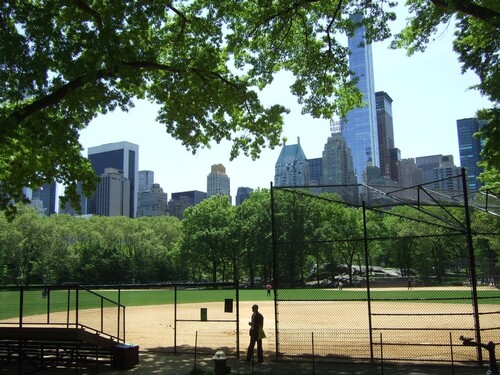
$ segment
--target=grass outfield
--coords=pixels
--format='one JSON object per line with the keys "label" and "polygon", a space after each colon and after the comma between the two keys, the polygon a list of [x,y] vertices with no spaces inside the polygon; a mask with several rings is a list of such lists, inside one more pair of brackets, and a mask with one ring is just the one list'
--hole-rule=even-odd
{"label": "grass outfield", "polygon": [[[388,290],[384,289],[371,290],[370,294],[372,301],[397,301],[423,303],[471,303],[471,290],[452,289],[441,289]],[[279,290],[279,299],[285,301],[365,301],[368,293],[364,290],[351,290],[347,288],[343,290],[329,289],[285,289]],[[173,304],[175,296],[173,289],[153,289],[151,290],[122,290],[120,294],[120,303],[125,306],[139,306]],[[235,299],[235,290],[184,289],[177,291],[177,303],[198,303],[223,301],[228,298]],[[19,291],[0,291],[0,320],[19,317]],[[23,312],[24,316],[47,313],[49,299],[43,299],[40,290],[24,292],[24,305]],[[50,312],[66,311],[69,302],[70,309],[76,309],[76,293],[73,289],[68,297],[68,292],[64,290],[55,290],[50,293]],[[78,304],[81,309],[97,308],[101,307],[101,298],[95,294],[81,290],[78,294]],[[242,289],[239,295],[240,301],[261,301],[273,299],[267,295],[265,290],[252,290]],[[500,305],[500,290],[478,290],[479,303]],[[104,290],[99,290],[95,292],[106,298],[103,302],[103,307],[111,307],[115,305],[112,301],[118,302],[118,291]]]}

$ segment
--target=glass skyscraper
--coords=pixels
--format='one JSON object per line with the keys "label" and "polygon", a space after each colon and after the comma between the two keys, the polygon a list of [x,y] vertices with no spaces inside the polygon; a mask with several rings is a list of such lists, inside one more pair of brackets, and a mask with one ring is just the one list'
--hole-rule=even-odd
{"label": "glass skyscraper", "polygon": [[[354,169],[359,183],[365,182],[366,166],[380,166],[379,159],[379,153],[376,110],[372,53],[371,45],[366,43],[364,26],[359,26],[355,31],[354,35],[348,38],[348,46],[351,53],[349,60],[350,70],[354,72],[352,78],[357,80],[357,86],[363,95],[363,100],[365,104],[362,108],[356,108],[349,112],[347,116],[347,123],[343,125],[342,135],[346,142],[352,153]],[[361,14],[351,15],[351,20],[356,23],[362,22],[363,17]]]}
{"label": "glass skyscraper", "polygon": [[475,118],[457,119],[457,128],[459,148],[460,162],[461,167],[466,167],[468,189],[473,190],[477,190],[483,185],[477,178],[482,171],[480,167],[476,164],[481,160],[480,154],[482,150],[482,140],[473,136],[483,126],[484,122]]}

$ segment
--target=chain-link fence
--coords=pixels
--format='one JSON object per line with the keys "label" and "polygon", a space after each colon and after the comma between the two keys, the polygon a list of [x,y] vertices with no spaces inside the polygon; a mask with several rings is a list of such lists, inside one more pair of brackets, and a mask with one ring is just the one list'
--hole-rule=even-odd
{"label": "chain-link fence", "polygon": [[[500,206],[498,198],[487,191],[468,196],[463,176],[405,189],[386,186],[360,186],[271,187],[274,281],[276,305],[276,349],[279,356],[312,356],[348,360],[358,360],[426,363],[481,362],[488,353],[469,343],[500,343],[500,292],[498,288],[500,243]],[[456,190],[443,190],[436,187],[455,186]]]}

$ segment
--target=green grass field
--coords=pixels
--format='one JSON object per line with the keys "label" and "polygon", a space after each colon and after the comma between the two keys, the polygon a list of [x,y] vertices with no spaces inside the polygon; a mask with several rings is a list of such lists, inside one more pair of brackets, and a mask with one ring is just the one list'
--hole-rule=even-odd
{"label": "green grass field", "polygon": [[[119,295],[118,291],[104,290],[96,291],[103,299],[96,294],[83,291],[78,292],[78,305],[80,309],[107,307],[113,307],[120,297],[120,303],[125,306],[139,306],[173,304],[175,298],[173,289],[152,289],[150,290],[122,290]],[[439,289],[411,290],[371,290],[371,301],[399,301],[421,303],[471,303],[471,291],[451,288],[448,290]],[[39,314],[46,314],[48,310],[51,312],[66,311],[69,304],[70,309],[75,309],[77,296],[74,289],[70,294],[65,290],[55,290],[50,292],[50,299],[42,298],[40,290],[24,291],[23,316]],[[333,289],[285,289],[279,290],[279,299],[285,301],[366,301],[368,292],[361,290],[351,290],[347,288],[341,291]],[[235,290],[187,289],[177,291],[177,303],[197,303],[222,301],[228,298],[235,299]],[[19,291],[0,291],[0,320],[18,317],[20,313],[19,300]],[[259,301],[272,300],[272,297],[267,296],[265,290],[254,290],[242,289],[239,294],[240,301]],[[500,290],[478,290],[479,303],[500,305]]]}

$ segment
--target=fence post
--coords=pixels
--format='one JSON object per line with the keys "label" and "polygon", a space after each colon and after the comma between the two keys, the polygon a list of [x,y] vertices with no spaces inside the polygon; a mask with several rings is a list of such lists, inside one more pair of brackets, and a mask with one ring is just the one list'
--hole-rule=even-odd
{"label": "fence post", "polygon": [[451,362],[452,370],[452,374],[454,374],[454,357],[453,348],[452,333],[450,332],[449,331],[450,348]]}
{"label": "fence post", "polygon": [[177,285],[175,285],[174,288],[174,355],[178,354],[177,353],[177,309]]}
{"label": "fence post", "polygon": [[117,310],[118,315],[117,320],[117,336],[120,337],[120,333],[121,313],[121,287],[118,287],[118,301]]}
{"label": "fence post", "polygon": [[369,271],[369,255],[367,234],[366,211],[366,205],[364,199],[362,203],[363,215],[363,232],[364,242],[365,258],[366,280],[367,297],[368,313],[369,334],[370,346],[370,354],[371,362],[375,361],[374,360],[373,339],[372,325],[371,304],[370,284]]}
{"label": "fence post", "polygon": [[[477,291],[477,281],[475,257],[473,245],[468,199],[467,180],[465,168],[461,168],[462,182],[462,186],[464,194],[464,212],[465,216],[467,248],[469,253],[469,263],[471,279],[472,292],[475,333],[475,339],[479,344],[481,340],[479,314]],[[482,350],[477,346],[477,358],[480,365],[482,365]]]}
{"label": "fence post", "polygon": [[271,216],[271,224],[272,246],[272,270],[274,294],[274,307],[275,329],[275,348],[276,358],[279,358],[279,340],[280,332],[279,334],[278,310],[277,306],[278,302],[278,293],[279,285],[277,265],[277,250],[276,241],[275,214],[274,205],[275,207],[274,198],[274,191],[273,184],[274,183],[270,182],[270,194]]}
{"label": "fence post", "polygon": [[23,314],[24,296],[24,289],[22,285],[20,288],[19,309],[19,327],[22,327],[23,323]]}
{"label": "fence post", "polygon": [[381,374],[383,375],[384,373],[384,365],[383,348],[383,335],[381,331],[380,333],[380,347],[381,365]]}
{"label": "fence post", "polygon": [[75,308],[76,306],[75,324],[76,328],[78,328],[79,320],[79,291],[80,287],[78,284],[76,287]]}
{"label": "fence post", "polygon": [[315,373],[315,350],[314,339],[314,332],[311,332],[312,342],[312,374],[314,375]]}

